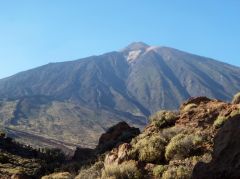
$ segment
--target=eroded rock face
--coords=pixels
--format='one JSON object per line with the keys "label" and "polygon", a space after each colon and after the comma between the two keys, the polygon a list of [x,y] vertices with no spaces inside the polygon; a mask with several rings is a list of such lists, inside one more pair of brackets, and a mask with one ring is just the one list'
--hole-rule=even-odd
{"label": "eroded rock face", "polygon": [[211,178],[217,179],[228,178],[228,179],[235,178],[239,178],[240,176],[240,142],[239,138],[240,134],[240,115],[237,115],[232,118],[228,120],[225,124],[218,132],[214,140],[214,144],[213,157],[212,161],[209,163],[198,163],[195,167],[193,171],[193,175],[192,178],[194,179]]}
{"label": "eroded rock face", "polygon": [[101,135],[98,145],[96,149],[97,149],[99,153],[103,153],[110,150],[114,147],[122,143],[128,142],[132,141],[130,140],[139,134],[140,134],[140,130],[139,129],[134,127],[130,127],[126,122],[120,122],[114,126],[110,128],[109,128],[107,132]]}
{"label": "eroded rock face", "polygon": [[114,149],[106,155],[105,160],[105,164],[109,165],[114,164],[119,164],[128,159],[128,153],[131,148],[131,144],[127,143],[125,143],[119,146],[119,147]]}

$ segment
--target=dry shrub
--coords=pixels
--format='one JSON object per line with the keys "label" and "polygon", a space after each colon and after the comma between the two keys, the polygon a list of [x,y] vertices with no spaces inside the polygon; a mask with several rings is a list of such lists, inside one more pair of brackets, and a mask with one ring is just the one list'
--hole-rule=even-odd
{"label": "dry shrub", "polygon": [[123,163],[119,165],[115,164],[110,165],[106,165],[102,173],[102,179],[110,179],[108,178],[117,179],[141,179],[142,177],[140,170],[137,168],[137,164],[136,161],[130,160],[131,161],[123,162]]}
{"label": "dry shrub", "polygon": [[214,122],[213,126],[216,128],[220,128],[222,125],[223,127],[223,125],[229,118],[230,117],[222,116],[221,115],[217,117],[217,118]]}
{"label": "dry shrub", "polygon": [[197,107],[197,105],[193,103],[189,103],[191,104],[188,104],[184,107],[182,111],[185,112],[187,112]]}
{"label": "dry shrub", "polygon": [[158,165],[154,167],[153,170],[153,176],[157,178],[161,178],[163,173],[163,172],[167,170],[167,166],[162,165]]}
{"label": "dry shrub", "polygon": [[152,115],[149,119],[151,123],[152,124],[159,128],[161,128],[170,127],[174,125],[178,117],[178,114],[176,112],[161,110],[163,111],[159,111]]}
{"label": "dry shrub", "polygon": [[174,159],[183,159],[188,157],[192,155],[194,155],[194,151],[196,151],[200,146],[203,142],[203,138],[199,135],[189,134],[191,135],[183,134],[178,134],[170,140],[170,141],[166,148],[165,157],[167,161]]}
{"label": "dry shrub", "polygon": [[78,175],[75,179],[99,179],[101,178],[101,174],[102,170],[104,167],[104,163],[101,161],[97,162],[95,164],[88,168],[82,169],[80,171]]}
{"label": "dry shrub", "polygon": [[235,104],[240,104],[240,92],[236,94],[233,98],[232,103]]}
{"label": "dry shrub", "polygon": [[184,131],[184,129],[182,127],[178,126],[177,127],[175,126],[172,127],[163,129],[161,132],[161,136],[168,142],[175,136],[180,133]]}
{"label": "dry shrub", "polygon": [[160,133],[156,133],[151,136],[146,136],[146,137],[139,140],[138,141],[133,147],[134,149],[138,154],[138,158],[140,161],[149,162],[149,163],[154,162],[152,163],[160,161],[164,158],[164,156],[166,141],[158,134]]}
{"label": "dry shrub", "polygon": [[187,179],[191,178],[191,175],[192,171],[187,167],[180,166],[178,167],[174,167],[170,168],[163,173],[162,178],[163,179]]}

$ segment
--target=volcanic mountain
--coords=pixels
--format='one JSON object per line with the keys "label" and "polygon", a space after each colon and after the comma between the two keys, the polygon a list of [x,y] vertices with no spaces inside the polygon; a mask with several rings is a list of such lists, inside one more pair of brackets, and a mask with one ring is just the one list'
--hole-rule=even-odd
{"label": "volcanic mountain", "polygon": [[[123,120],[138,127],[143,127],[146,123],[146,117],[161,109],[177,109],[183,101],[192,96],[205,96],[227,101],[240,89],[240,68],[218,61],[167,47],[150,46],[141,42],[136,42],[119,51],[116,51],[97,56],[93,56],[73,61],[52,63],[11,76],[0,80],[0,124],[4,128],[12,135],[26,142],[26,137],[32,144],[39,145],[53,145],[72,146],[77,145],[91,147],[95,146],[100,135],[109,127],[118,122]],[[35,140],[37,136],[39,140]]]}

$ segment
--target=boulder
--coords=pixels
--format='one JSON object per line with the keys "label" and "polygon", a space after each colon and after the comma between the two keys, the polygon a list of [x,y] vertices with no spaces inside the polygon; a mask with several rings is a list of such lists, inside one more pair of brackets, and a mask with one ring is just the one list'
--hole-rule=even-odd
{"label": "boulder", "polygon": [[221,179],[226,178],[231,179],[240,178],[240,142],[239,138],[240,134],[240,115],[237,115],[232,118],[228,120],[218,132],[215,138],[214,139],[214,145],[213,158],[211,162],[209,163],[205,163],[201,162],[197,164],[194,168],[192,178],[195,179],[200,179],[204,178],[213,179]]}
{"label": "boulder", "polygon": [[140,134],[140,130],[139,129],[134,127],[130,127],[126,122],[119,122],[119,123],[112,127],[108,129],[106,133],[102,134],[99,140],[98,147],[97,145],[96,149],[98,152],[99,153],[103,153],[107,151],[109,151],[113,148],[123,143],[127,143],[131,141],[131,139]]}
{"label": "boulder", "polygon": [[114,148],[112,151],[107,154],[105,158],[105,162],[104,163],[108,165],[115,164],[121,164],[122,162],[127,160],[128,158],[128,152],[130,151],[131,147],[132,146],[128,143],[125,143],[121,145],[117,148]]}
{"label": "boulder", "polygon": [[77,147],[73,157],[72,159],[78,161],[82,161],[80,162],[85,161],[92,159],[95,155],[94,154],[94,149],[85,148],[81,148]]}

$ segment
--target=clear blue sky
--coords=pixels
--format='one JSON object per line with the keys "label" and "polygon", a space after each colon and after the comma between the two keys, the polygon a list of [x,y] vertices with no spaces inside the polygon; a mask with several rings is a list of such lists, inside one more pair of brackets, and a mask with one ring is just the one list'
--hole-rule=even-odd
{"label": "clear blue sky", "polygon": [[193,53],[217,59],[232,64],[240,66],[240,0],[129,0],[21,0],[0,0],[0,79],[18,72],[51,62],[72,60],[92,55],[97,55],[106,52],[120,49],[134,41],[142,41],[152,45],[162,45],[172,47]]}

